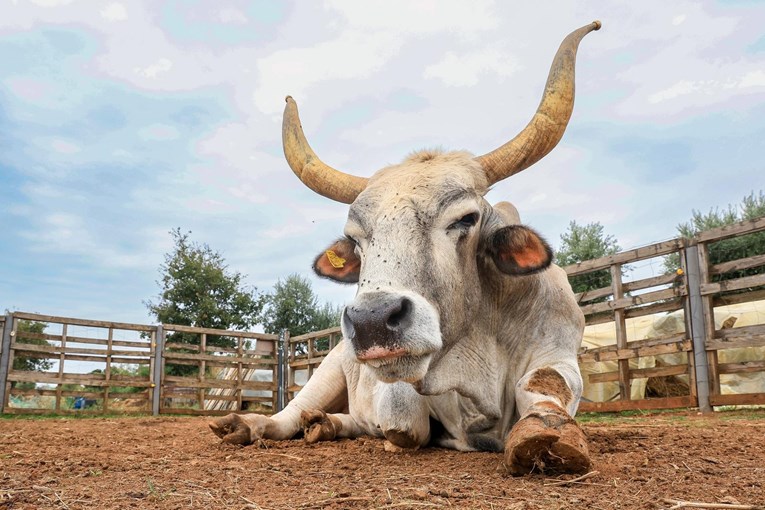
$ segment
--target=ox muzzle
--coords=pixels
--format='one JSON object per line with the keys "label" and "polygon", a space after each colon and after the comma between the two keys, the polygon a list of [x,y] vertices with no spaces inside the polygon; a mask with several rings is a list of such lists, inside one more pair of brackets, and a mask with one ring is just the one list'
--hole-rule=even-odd
{"label": "ox muzzle", "polygon": [[426,373],[434,352],[440,349],[442,344],[438,315],[434,307],[423,296],[407,291],[398,291],[392,289],[361,293],[344,310],[342,320],[342,330],[345,338],[350,341],[356,359],[372,368],[379,379],[388,382],[401,381],[414,382],[420,380]]}

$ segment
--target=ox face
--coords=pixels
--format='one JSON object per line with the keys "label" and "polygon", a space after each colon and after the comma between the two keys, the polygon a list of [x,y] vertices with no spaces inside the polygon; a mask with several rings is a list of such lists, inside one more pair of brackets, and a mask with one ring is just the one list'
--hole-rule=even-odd
{"label": "ox face", "polygon": [[[551,249],[535,232],[518,225],[504,225],[496,213],[483,198],[487,185],[485,176],[472,157],[465,153],[441,153],[423,152],[410,157],[400,165],[383,169],[370,179],[369,184],[351,205],[344,231],[345,236],[317,257],[314,268],[318,274],[345,283],[358,283],[357,296],[343,311],[342,329],[356,359],[372,368],[379,379],[388,382],[402,380],[414,383],[424,377],[430,365],[470,331],[476,319],[489,305],[482,298],[482,279],[528,274],[545,269],[551,263]],[[491,274],[483,274],[481,259],[493,258]]]}

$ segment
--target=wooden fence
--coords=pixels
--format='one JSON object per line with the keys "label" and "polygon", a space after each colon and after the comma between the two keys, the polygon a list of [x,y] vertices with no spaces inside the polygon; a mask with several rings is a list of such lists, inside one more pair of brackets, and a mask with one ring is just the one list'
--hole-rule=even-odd
{"label": "wooden fence", "polygon": [[[576,295],[588,324],[579,360],[585,383],[585,395],[579,410],[590,411],[695,407],[707,410],[714,406],[765,403],[765,274],[752,274],[753,269],[765,267],[765,254],[744,253],[717,264],[710,263],[710,254],[726,248],[726,244],[765,232],[765,217],[701,233],[692,239],[673,239],[564,268],[573,284],[582,279],[600,283],[594,289]],[[0,318],[0,411],[8,413],[102,413],[109,412],[215,414],[248,410],[271,413],[282,408],[304,385],[330,350],[342,339],[339,327],[294,337],[190,327],[186,326],[127,324],[14,312]],[[674,257],[680,270],[665,271],[665,257]],[[749,305],[758,311],[747,320],[741,307]],[[41,322],[47,326],[39,333],[27,325]]]}
{"label": "wooden fence", "polygon": [[[271,414],[277,408],[278,382],[276,377],[278,352],[276,335],[169,325],[147,325],[110,322],[15,312],[2,317],[2,350],[0,356],[0,410],[7,413],[86,413],[221,414],[248,408]],[[44,332],[30,332],[29,324],[45,324]],[[264,380],[257,380],[258,371]]]}
{"label": "wooden fence", "polygon": [[[709,410],[711,406],[745,404],[765,404],[765,392],[726,393],[721,390],[721,376],[760,372],[762,388],[765,382],[765,315],[756,324],[736,326],[736,313],[716,324],[716,312],[727,306],[760,301],[765,298],[765,274],[739,276],[735,273],[765,265],[765,254],[749,255],[712,266],[709,261],[710,250],[719,249],[724,241],[765,232],[765,217],[704,232],[691,239],[676,239],[565,267],[569,279],[602,277],[606,271],[610,285],[577,295],[588,326],[602,324],[613,329],[612,343],[594,348],[583,348],[579,355],[580,367],[586,378],[585,384],[618,383],[618,396],[604,401],[584,401],[579,408],[584,411],[615,411],[631,409],[694,407]],[[662,271],[666,256],[674,256],[681,266],[678,271],[625,282],[625,267],[638,264]],[[675,381],[664,387],[672,390],[653,397],[643,395],[636,399],[631,387],[639,380]],[[630,332],[639,318],[651,316],[654,324],[674,315],[674,327],[660,331],[653,327],[639,338],[630,338]],[[744,348],[746,361],[720,363],[718,352]],[[614,365],[614,370],[602,370],[607,361]]]}

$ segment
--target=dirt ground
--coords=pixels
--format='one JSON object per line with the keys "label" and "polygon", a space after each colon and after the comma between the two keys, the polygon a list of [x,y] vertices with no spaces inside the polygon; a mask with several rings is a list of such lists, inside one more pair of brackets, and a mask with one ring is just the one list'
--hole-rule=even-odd
{"label": "dirt ground", "polygon": [[268,509],[404,508],[544,509],[656,509],[674,506],[663,499],[747,505],[765,505],[765,411],[752,411],[700,416],[694,412],[648,415],[637,417],[585,417],[583,427],[589,438],[596,475],[564,486],[559,482],[574,476],[550,477],[538,473],[514,479],[503,474],[501,454],[458,452],[434,448],[408,453],[386,453],[382,440],[365,438],[307,445],[300,441],[267,441],[261,446],[240,447],[225,445],[206,428],[206,419],[181,417],[4,419],[0,420],[0,509],[56,508],[61,509],[185,508]]}

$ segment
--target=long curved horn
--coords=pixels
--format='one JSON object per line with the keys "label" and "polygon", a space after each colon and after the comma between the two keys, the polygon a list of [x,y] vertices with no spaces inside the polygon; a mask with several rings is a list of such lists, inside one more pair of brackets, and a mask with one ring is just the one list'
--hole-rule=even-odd
{"label": "long curved horn", "polygon": [[476,158],[483,168],[491,185],[527,168],[542,158],[554,148],[562,137],[573,110],[574,96],[574,73],[577,48],[582,38],[591,31],[600,29],[601,24],[598,20],[571,33],[563,40],[553,60],[542,99],[535,115],[526,127],[513,139],[491,152]]}
{"label": "long curved horn", "polygon": [[283,120],[283,128],[282,133],[284,154],[290,167],[302,182],[312,190],[330,199],[348,204],[352,203],[358,195],[367,185],[368,179],[344,173],[325,164],[319,159],[309,145],[303,132],[298,113],[297,105],[291,96],[287,96]]}

